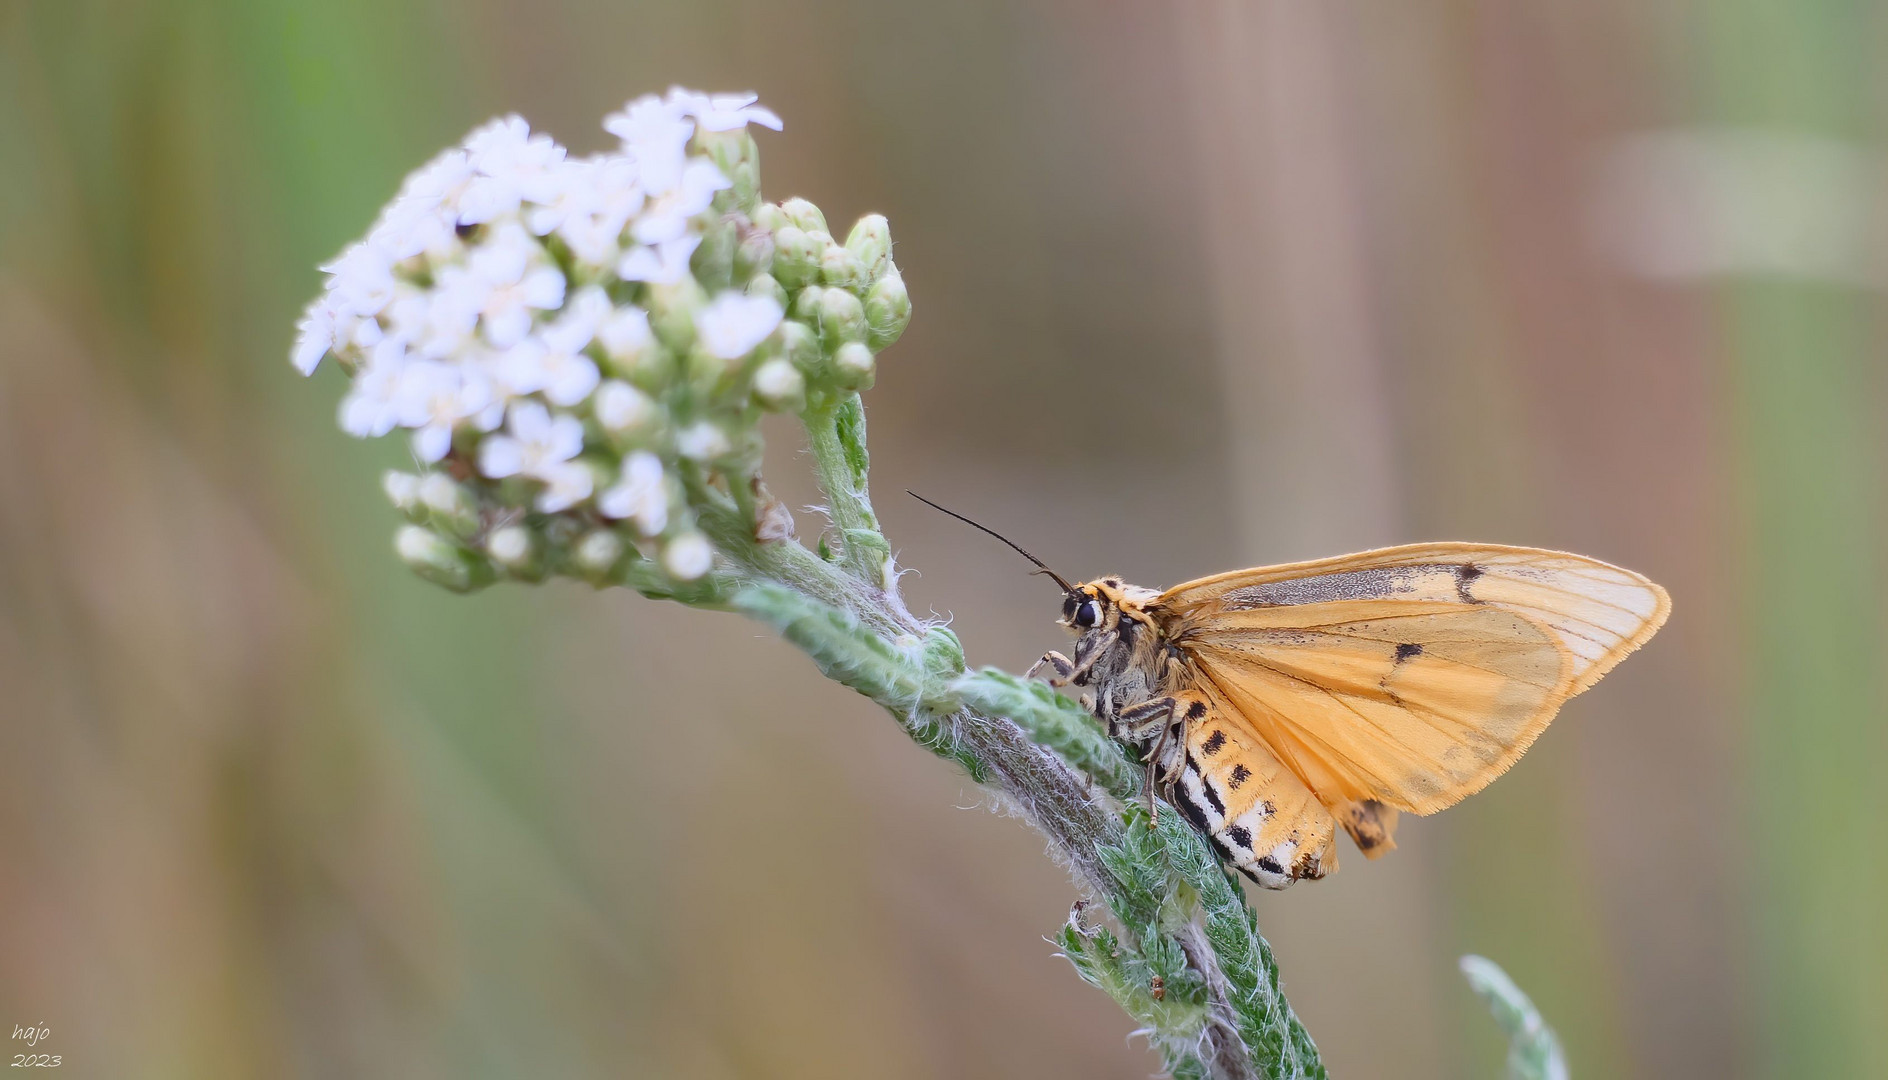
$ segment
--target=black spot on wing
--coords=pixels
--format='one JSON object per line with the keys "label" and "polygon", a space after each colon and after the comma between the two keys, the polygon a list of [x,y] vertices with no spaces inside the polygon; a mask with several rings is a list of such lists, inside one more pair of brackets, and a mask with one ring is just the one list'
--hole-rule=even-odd
{"label": "black spot on wing", "polygon": [[1229,787],[1236,790],[1252,775],[1250,769],[1243,764],[1235,764],[1229,779]]}
{"label": "black spot on wing", "polygon": [[1185,718],[1189,720],[1196,720],[1205,715],[1209,706],[1203,701],[1195,700],[1188,705],[1185,714]]}
{"label": "black spot on wing", "polygon": [[1484,573],[1483,569],[1471,562],[1462,564],[1456,568],[1455,574],[1456,580],[1456,589],[1459,597],[1464,603],[1473,604],[1478,604],[1482,602],[1470,593],[1469,588]]}
{"label": "black spot on wing", "polygon": [[1395,650],[1395,662],[1402,663],[1422,654],[1424,649],[1420,644],[1412,643],[1400,643]]}
{"label": "black spot on wing", "polygon": [[1252,836],[1249,830],[1241,826],[1234,825],[1225,830],[1227,836],[1240,848],[1250,851],[1252,843]]}
{"label": "black spot on wing", "polygon": [[1216,754],[1223,748],[1227,741],[1223,731],[1215,729],[1201,747],[1203,753],[1210,756]]}
{"label": "black spot on wing", "polygon": [[1269,874],[1284,875],[1284,866],[1275,859],[1268,855],[1256,860],[1256,864],[1259,869]]}

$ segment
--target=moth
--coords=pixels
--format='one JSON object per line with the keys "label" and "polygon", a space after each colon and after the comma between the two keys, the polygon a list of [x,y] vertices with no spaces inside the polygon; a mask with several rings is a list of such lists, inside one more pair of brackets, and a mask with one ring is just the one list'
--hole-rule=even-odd
{"label": "moth", "polygon": [[1150,808],[1160,794],[1209,839],[1228,862],[1269,890],[1336,871],[1335,834],[1340,825],[1367,859],[1392,851],[1399,813],[1434,814],[1483,789],[1524,754],[1567,700],[1590,687],[1659,629],[1671,611],[1667,592],[1641,575],[1591,558],[1543,549],[1467,543],[1419,544],[1219,574],[1158,591],[1107,576],[1075,586],[999,533],[930,503],[1017,549],[1064,590],[1060,623],[1077,636],[1073,657],[1047,652],[1028,672],[1052,670],[1051,685],[1080,687],[1084,705],[1145,763]]}

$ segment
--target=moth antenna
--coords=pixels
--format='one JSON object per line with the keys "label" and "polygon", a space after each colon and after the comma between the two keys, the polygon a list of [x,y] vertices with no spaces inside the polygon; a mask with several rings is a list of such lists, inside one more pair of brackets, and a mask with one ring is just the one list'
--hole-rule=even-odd
{"label": "moth antenna", "polygon": [[948,509],[908,489],[907,493],[935,509],[974,527],[999,540],[1019,553],[1037,567],[1036,573],[1045,574],[1050,577],[1069,595],[1077,592],[1076,588],[1035,556],[1014,542],[991,529],[975,521]]}

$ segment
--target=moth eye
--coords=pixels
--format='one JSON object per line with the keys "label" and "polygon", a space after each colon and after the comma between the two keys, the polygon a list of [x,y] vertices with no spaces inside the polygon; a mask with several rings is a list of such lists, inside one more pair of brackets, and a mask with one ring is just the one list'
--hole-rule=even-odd
{"label": "moth eye", "polygon": [[1086,600],[1081,603],[1074,616],[1075,624],[1086,629],[1092,627],[1097,623],[1098,613],[1095,603],[1091,600]]}

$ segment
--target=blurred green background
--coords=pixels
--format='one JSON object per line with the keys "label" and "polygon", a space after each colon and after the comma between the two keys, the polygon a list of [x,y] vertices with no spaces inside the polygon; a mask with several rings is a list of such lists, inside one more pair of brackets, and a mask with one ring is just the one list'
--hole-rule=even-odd
{"label": "blurred green background", "polygon": [[[954,614],[973,661],[1019,668],[1059,641],[1054,594],[1002,548],[894,493],[909,486],[1002,528],[1072,577],[1118,572],[1146,584],[1396,542],[1461,538],[1568,548],[1643,570],[1672,590],[1677,613],[1649,649],[1576,703],[1509,777],[1442,818],[1406,821],[1395,857],[1256,902],[1294,999],[1338,1076],[1496,1076],[1502,1047],[1452,964],[1466,950],[1502,962],[1560,1029],[1580,1077],[1888,1077],[1888,703],[1884,697],[1883,180],[1883,9],[1828,1],[1540,0],[1528,3],[616,2],[581,0],[0,0],[0,1021],[44,1025],[72,1077],[1139,1077],[1158,1061],[1044,941],[1073,896],[1035,837],[787,647],[743,621],[562,584],[452,598],[401,569],[376,477],[405,447],[351,441],[333,427],[340,377],[297,378],[285,357],[318,264],[362,232],[405,173],[491,115],[516,110],[582,153],[603,146],[602,114],[668,84],[760,92],[788,127],[761,140],[769,196],[808,195],[837,222],[887,212],[918,315],[868,397],[882,512],[916,606]],[[798,504],[813,501],[788,427],[778,430],[769,474]]]}

